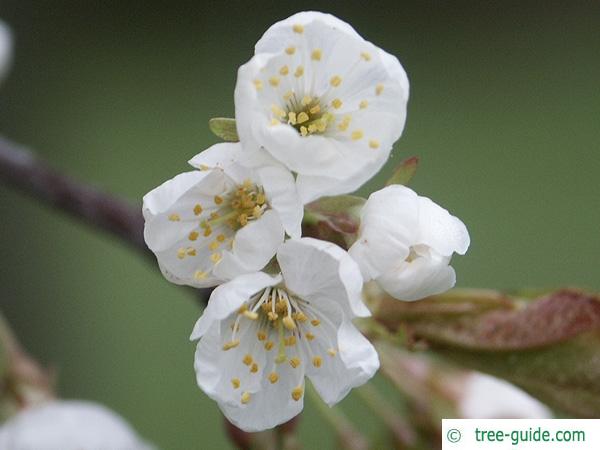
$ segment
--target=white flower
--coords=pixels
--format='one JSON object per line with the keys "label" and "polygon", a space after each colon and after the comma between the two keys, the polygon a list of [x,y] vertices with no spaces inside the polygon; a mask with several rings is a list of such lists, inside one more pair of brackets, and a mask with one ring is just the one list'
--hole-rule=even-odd
{"label": "white flower", "polygon": [[51,401],[51,402],[22,411],[0,427],[0,450],[150,450],[152,447],[141,440],[127,422],[118,415],[105,407],[94,403],[81,401]]}
{"label": "white flower", "polygon": [[515,386],[505,381],[480,373],[469,374],[466,381],[463,395],[459,403],[459,411],[462,417],[477,419],[498,419],[505,418],[528,419],[544,419],[553,417],[551,411],[543,404]]}
{"label": "white flower", "polygon": [[300,237],[303,208],[296,193],[293,175],[286,169],[279,166],[270,166],[252,170],[238,164],[241,145],[225,143],[215,145],[196,156],[190,162],[197,170],[180,174],[144,196],[143,212],[146,220],[144,234],[147,245],[155,254],[165,276],[175,283],[201,287],[213,286],[236,275],[260,270],[269,262],[284,239],[285,232],[294,237]]}
{"label": "white flower", "polygon": [[12,35],[9,28],[0,20],[0,82],[1,82],[9,69],[12,58],[12,50],[13,44],[12,39]]}
{"label": "white flower", "polygon": [[323,195],[335,195],[353,191],[373,176],[387,160],[393,144],[400,136],[404,127],[409,89],[406,73],[396,58],[363,39],[351,26],[331,15],[315,12],[301,12],[273,25],[256,44],[255,56],[239,69],[235,95],[236,118],[239,137],[247,151],[263,147],[276,159],[298,174],[298,190],[305,203]]}
{"label": "white flower", "polygon": [[358,262],[366,281],[373,279],[386,291],[395,298],[405,300],[414,300],[445,291],[454,286],[456,279],[455,271],[449,264],[453,251],[463,255],[467,250],[470,242],[468,231],[462,222],[426,197],[419,196],[409,188],[399,185],[392,185],[370,195],[361,212],[361,221],[358,238],[349,251],[353,258]]}
{"label": "white flower", "polygon": [[308,377],[324,401],[330,405],[337,403],[353,388],[369,380],[380,366],[376,350],[351,322],[351,318],[368,316],[369,312],[362,302],[361,295],[362,282],[358,266],[345,251],[333,244],[310,238],[298,240],[288,240],[278,249],[277,258],[280,272],[273,276],[263,272],[241,276],[215,289],[205,311],[195,326],[191,339],[200,339],[196,350],[195,366],[198,384],[219,406],[229,420],[244,431],[255,431],[271,428],[290,419],[299,413],[303,407],[304,375]]}

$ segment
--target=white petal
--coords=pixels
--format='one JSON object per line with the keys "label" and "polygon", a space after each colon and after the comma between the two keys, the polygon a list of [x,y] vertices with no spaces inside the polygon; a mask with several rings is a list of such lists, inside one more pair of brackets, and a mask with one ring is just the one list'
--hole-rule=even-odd
{"label": "white petal", "polygon": [[453,287],[456,281],[456,277],[454,269],[448,265],[449,258],[438,255],[434,255],[429,257],[419,257],[411,262],[403,262],[398,268],[385,273],[375,279],[384,290],[397,299],[408,301],[417,300],[432,295],[438,294],[444,292]]}
{"label": "white petal", "polygon": [[551,411],[544,405],[517,387],[497,378],[479,373],[472,373],[466,381],[465,391],[459,403],[459,410],[462,417],[476,419],[502,419],[506,418],[525,419],[545,419],[553,417]]}
{"label": "white petal", "polygon": [[282,47],[285,48],[285,44],[294,38],[293,25],[299,25],[306,26],[313,22],[319,22],[334,30],[339,30],[356,38],[360,38],[357,32],[347,23],[330,14],[312,11],[307,11],[294,14],[286,19],[273,24],[256,44],[255,49],[255,53],[272,53],[281,51]]}
{"label": "white petal", "polygon": [[12,34],[7,26],[0,20],[0,82],[2,81],[11,65],[13,44]]}
{"label": "white petal", "polygon": [[362,301],[362,277],[356,263],[344,250],[332,243],[311,238],[304,238],[297,240],[288,240],[278,249],[277,258],[287,287],[300,297],[309,301],[320,302],[335,302],[344,309],[350,317],[366,317],[371,314]]}
{"label": "white petal", "polygon": [[282,167],[270,166],[257,169],[257,173],[271,206],[278,214],[288,235],[294,238],[300,238],[301,234],[301,226],[304,210],[303,205],[296,190],[296,184],[293,175],[286,169]]}
{"label": "white petal", "polygon": [[223,251],[221,260],[215,267],[213,272],[219,279],[232,279],[241,274],[261,270],[274,256],[279,246],[284,241],[284,228],[276,212],[269,210],[259,219],[250,223],[242,228],[236,233],[232,249],[228,251]]}
{"label": "white petal", "polygon": [[4,450],[14,449],[65,450],[97,449],[150,450],[151,446],[143,442],[127,422],[117,414],[103,406],[91,402],[81,401],[51,401],[44,404],[26,409],[14,416],[0,427],[0,448]]}
{"label": "white petal", "polygon": [[243,154],[241,143],[219,143],[210,147],[193,157],[188,163],[197,169],[216,168],[224,169],[233,164],[239,161]]}
{"label": "white petal", "polygon": [[380,152],[378,158],[362,166],[357,166],[357,171],[352,175],[342,180],[335,178],[325,176],[303,175],[301,174],[297,176],[297,190],[302,202],[306,204],[324,196],[334,196],[354,192],[371,178],[373,173],[377,173],[387,161],[387,156],[384,152]]}
{"label": "white petal", "polygon": [[304,396],[297,401],[292,398],[291,393],[293,389],[300,386],[304,389],[304,374],[301,370],[292,368],[287,364],[280,364],[278,368],[280,378],[278,382],[272,385],[266,381],[261,390],[253,394],[249,403],[245,405],[218,404],[226,418],[239,428],[247,432],[254,432],[269,429],[288,421],[297,415],[302,411]]}
{"label": "white petal", "polygon": [[[212,205],[214,195],[220,194],[226,189],[226,180],[221,170],[212,171],[195,171],[183,173],[167,181],[144,196],[143,201],[143,211],[146,222],[144,232],[145,241],[149,248],[155,252],[166,250],[182,239],[193,229],[197,226],[197,217],[193,214],[194,204],[201,203],[206,210],[206,205]],[[179,220],[173,222],[170,218],[171,214],[176,214]]]}
{"label": "white petal", "polygon": [[[322,361],[320,367],[308,364],[307,375],[324,401],[331,406],[343,399],[352,388],[362,385],[374,375],[379,367],[379,361],[377,353],[374,347],[346,317],[337,304],[315,304],[313,309],[318,311],[321,322],[318,328],[314,329],[315,338],[310,344],[310,355],[317,355]],[[336,350],[335,354],[330,354],[330,350]]]}
{"label": "white petal", "polygon": [[407,258],[410,252],[410,246],[414,244],[418,231],[418,197],[413,191],[403,186],[390,186],[370,195],[361,212],[361,222],[358,239],[348,251],[358,263],[365,280],[376,278],[398,267],[399,264]]}
{"label": "white petal", "polygon": [[446,256],[451,256],[454,251],[462,255],[466,253],[470,243],[470,238],[466,227],[462,221],[456,217],[451,215],[447,210],[436,204],[428,198],[424,197],[419,197],[419,234],[418,243],[427,245],[433,248],[439,253]]}
{"label": "white petal", "polygon": [[235,311],[246,301],[253,295],[268,286],[273,286],[281,281],[281,276],[271,276],[261,272],[238,276],[233,280],[219,286],[212,292],[208,305],[200,318],[197,322],[191,335],[190,339],[195,340],[201,338],[215,321],[223,320]]}

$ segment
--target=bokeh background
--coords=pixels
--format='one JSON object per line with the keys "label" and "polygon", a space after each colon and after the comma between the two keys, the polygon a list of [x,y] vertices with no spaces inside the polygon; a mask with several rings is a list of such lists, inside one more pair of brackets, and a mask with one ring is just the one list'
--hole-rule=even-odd
{"label": "bokeh background", "polygon": [[[450,2],[431,1],[255,2],[1,0],[0,17],[12,25],[16,37],[15,66],[0,91],[0,133],[34,148],[54,166],[80,179],[123,195],[139,206],[143,194],[186,168],[187,159],[217,141],[206,125],[211,116],[233,116],[233,93],[237,67],[251,57],[254,44],[270,24],[302,9],[326,10],[350,22],[362,35],[400,58],[412,82],[407,126],[385,171],[362,190],[364,194],[378,188],[401,159],[417,154],[422,162],[412,186],[458,215],[469,227],[473,243],[468,256],[454,259],[460,285],[508,289],[573,285],[599,290],[600,216],[600,57],[600,1]],[[148,439],[169,450],[229,448],[217,406],[196,389],[192,365],[194,346],[187,338],[201,311],[187,292],[163,280],[157,268],[119,243],[0,185],[0,306],[28,349],[42,361],[59,369],[59,391],[63,397],[95,399],[122,413]],[[320,419],[314,406],[307,404],[299,432],[307,448],[329,448],[333,437],[317,429]],[[361,419],[363,432],[377,434],[379,429],[355,395],[341,404],[353,419]]]}

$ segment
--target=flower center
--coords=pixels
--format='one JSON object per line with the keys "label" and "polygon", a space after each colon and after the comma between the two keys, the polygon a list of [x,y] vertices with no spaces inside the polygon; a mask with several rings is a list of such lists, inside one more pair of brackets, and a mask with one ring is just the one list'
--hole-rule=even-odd
{"label": "flower center", "polygon": [[[305,370],[301,365],[309,364],[318,369],[324,364],[323,357],[315,352],[319,348],[327,348],[328,357],[334,357],[338,354],[334,342],[330,340],[330,336],[335,336],[335,327],[332,322],[322,315],[308,302],[296,296],[283,287],[268,287],[241,306],[231,323],[231,339],[223,344],[222,351],[228,351],[237,347],[251,350],[242,357],[241,362],[247,367],[251,375],[260,373],[259,361],[263,360],[272,370],[264,375],[271,385],[277,383],[280,377],[280,365],[287,362],[294,369]],[[292,389],[291,396],[296,402],[303,396],[302,385]],[[257,342],[266,353],[266,358],[259,357],[255,354]],[[242,383],[241,376],[231,380],[233,389],[238,389]],[[246,403],[251,400],[249,396],[243,396],[248,392],[242,392],[241,402]],[[321,345],[316,346],[311,343],[315,340]],[[316,330],[323,328],[320,333]]]}
{"label": "flower center", "polygon": [[250,181],[251,180],[248,180],[223,196],[214,196],[214,202],[220,208],[215,212],[211,213],[210,218],[204,220],[200,223],[200,227],[205,230],[204,234],[207,236],[211,234],[212,229],[224,224],[234,231],[238,230],[244,226],[250,221],[259,219],[268,207],[263,189]]}
{"label": "flower center", "polygon": [[323,134],[335,120],[335,116],[330,112],[328,112],[328,106],[321,103],[320,98],[307,95],[300,99],[291,91],[284,96],[285,104],[285,109],[275,107],[273,112],[281,123],[287,123],[296,129],[301,136],[306,136],[312,134]]}

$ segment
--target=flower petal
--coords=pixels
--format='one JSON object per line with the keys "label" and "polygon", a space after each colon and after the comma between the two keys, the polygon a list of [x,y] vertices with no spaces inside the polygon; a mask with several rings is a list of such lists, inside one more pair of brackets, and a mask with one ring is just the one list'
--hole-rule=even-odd
{"label": "flower petal", "polygon": [[271,206],[278,214],[288,235],[294,238],[300,238],[301,234],[301,226],[304,210],[303,205],[296,190],[296,184],[293,175],[286,169],[282,167],[270,166],[256,169],[259,178],[267,196]]}
{"label": "flower petal", "polygon": [[[324,340],[319,335],[313,342],[311,351],[315,354],[322,355],[322,362],[320,366],[309,365],[307,375],[323,400],[330,406],[332,406],[342,400],[352,388],[362,385],[374,376],[379,367],[379,360],[376,350],[371,344],[349,320],[343,318],[338,330],[334,330],[334,335],[329,338],[336,344],[326,349],[323,344]],[[337,349],[337,354],[330,354],[332,349]]]}
{"label": "flower petal", "polygon": [[357,264],[344,250],[332,243],[311,238],[303,238],[298,240],[288,240],[278,250],[277,257],[286,286],[294,293],[308,301],[321,302],[333,302],[342,307],[350,317],[366,317],[371,314],[362,301],[362,278]]}
{"label": "flower petal", "polygon": [[450,258],[439,255],[430,255],[432,256],[419,257],[411,262],[403,262],[397,269],[386,272],[375,279],[382,288],[395,298],[402,300],[409,301],[417,300],[432,295],[438,294],[446,291],[454,286],[456,281],[456,275],[454,269],[448,265]]}
{"label": "flower petal", "polygon": [[233,164],[237,163],[243,156],[243,151],[240,143],[218,143],[201,152],[188,161],[189,164],[195,168],[201,170],[205,170],[208,168],[219,168],[224,169]]}
{"label": "flower petal", "polygon": [[454,251],[464,256],[470,244],[470,238],[466,227],[462,221],[456,217],[451,215],[447,210],[436,204],[427,197],[419,197],[419,235],[417,243],[427,245],[433,248],[439,253],[445,256],[451,256]]}
{"label": "flower petal", "polygon": [[237,232],[231,251],[222,251],[222,258],[213,271],[216,277],[227,280],[232,279],[241,274],[261,270],[271,259],[284,239],[284,231],[283,226],[276,212],[269,210],[259,219],[246,225]]}
{"label": "flower petal", "polygon": [[194,329],[191,335],[190,340],[200,339],[214,322],[223,320],[235,311],[246,301],[253,295],[266,287],[275,285],[281,281],[281,276],[271,276],[262,272],[258,272],[250,274],[241,275],[233,280],[219,286],[212,292],[209,302],[202,315],[195,325]]}

